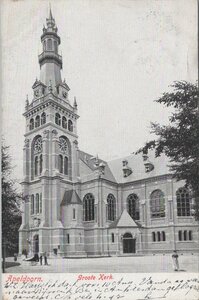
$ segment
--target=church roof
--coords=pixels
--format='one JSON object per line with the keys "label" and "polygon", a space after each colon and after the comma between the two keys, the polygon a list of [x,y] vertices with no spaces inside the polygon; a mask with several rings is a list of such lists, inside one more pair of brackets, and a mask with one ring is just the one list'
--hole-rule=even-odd
{"label": "church roof", "polygon": [[[91,180],[95,178],[95,172],[94,172],[96,169],[95,160],[94,156],[87,153],[83,151],[79,151],[79,156],[80,160],[91,170],[87,173],[89,174],[81,174],[81,168],[80,171],[80,177],[81,175],[85,176],[87,175],[88,180]],[[99,164],[102,163],[106,164],[105,165],[104,173],[101,177],[112,182],[116,182],[116,180],[111,171],[108,164],[103,160],[99,158]]]}
{"label": "church roof", "polygon": [[75,192],[77,191],[71,190],[66,190],[63,197],[61,204],[61,206],[72,204],[82,204],[81,200],[77,193]]}
{"label": "church roof", "polygon": [[[129,156],[122,158],[110,161],[107,162],[108,166],[109,166],[110,170],[118,183],[126,183],[139,180],[150,178],[163,175],[170,174],[172,173],[169,169],[169,160],[167,156],[163,154],[159,157],[155,157],[155,155],[154,151],[149,151],[148,156],[148,161],[153,164],[154,168],[149,172],[146,172],[145,165],[145,161],[143,161],[143,159],[142,154],[136,154],[138,155],[133,154]],[[125,177],[124,178],[123,171],[123,162],[125,159],[128,163],[128,167],[132,168],[132,172],[129,176]]]}
{"label": "church roof", "polygon": [[125,208],[122,213],[119,218],[118,218],[111,224],[110,224],[109,228],[127,227],[139,227],[137,223],[133,220]]}

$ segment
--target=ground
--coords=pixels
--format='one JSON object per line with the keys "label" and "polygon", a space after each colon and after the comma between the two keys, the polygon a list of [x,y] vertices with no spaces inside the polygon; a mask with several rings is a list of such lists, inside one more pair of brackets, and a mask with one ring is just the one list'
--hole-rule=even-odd
{"label": "ground", "polygon": [[[40,264],[41,263],[31,264],[31,262],[23,261],[22,258],[18,258],[17,262],[21,264],[19,265],[13,266],[6,268],[6,273],[80,273],[98,273],[102,272],[107,273],[144,273],[151,272],[149,273],[160,272],[174,272],[173,268],[171,254],[169,255],[138,256],[130,257],[117,257],[95,258],[80,258],[76,259],[72,258],[68,259],[58,258],[48,258],[48,266],[42,265],[41,267]],[[186,254],[182,255],[179,255],[179,260],[180,272],[199,272],[199,254]],[[7,262],[12,262],[15,260],[12,258],[6,258]]]}

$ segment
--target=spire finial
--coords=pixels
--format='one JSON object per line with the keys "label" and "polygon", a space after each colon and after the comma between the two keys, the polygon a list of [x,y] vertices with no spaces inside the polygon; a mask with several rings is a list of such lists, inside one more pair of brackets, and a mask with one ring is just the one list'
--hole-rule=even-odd
{"label": "spire finial", "polygon": [[28,93],[26,96],[25,107],[27,111],[29,104]]}
{"label": "spire finial", "polygon": [[49,3],[49,19],[53,20],[53,18],[51,8],[51,3]]}
{"label": "spire finial", "polygon": [[77,105],[76,96],[74,98],[74,102],[73,106],[76,110],[77,109]]}

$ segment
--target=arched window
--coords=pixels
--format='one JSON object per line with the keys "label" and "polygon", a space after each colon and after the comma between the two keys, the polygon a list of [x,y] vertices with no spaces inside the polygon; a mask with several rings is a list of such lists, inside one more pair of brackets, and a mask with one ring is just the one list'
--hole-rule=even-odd
{"label": "arched window", "polygon": [[113,221],[115,220],[116,210],[116,202],[115,197],[111,194],[109,194],[107,198],[107,218],[109,221]]}
{"label": "arched window", "polygon": [[35,128],[39,127],[40,125],[40,116],[36,116],[35,121]]}
{"label": "arched window", "polygon": [[52,50],[52,41],[53,40],[49,39],[47,41],[47,50]]}
{"label": "arched window", "polygon": [[39,213],[39,195],[37,192],[36,197],[36,213]]}
{"label": "arched window", "polygon": [[130,194],[127,198],[127,202],[128,212],[131,217],[135,220],[139,220],[140,216],[139,215],[139,199],[137,195],[135,194]]}
{"label": "arched window", "polygon": [[62,173],[63,173],[63,156],[60,154],[58,158],[58,162],[59,172]]}
{"label": "arched window", "polygon": [[46,115],[44,111],[41,115],[41,125],[45,124],[46,122]]}
{"label": "arched window", "polygon": [[184,241],[188,240],[187,239],[187,231],[185,229],[184,234]]}
{"label": "arched window", "polygon": [[41,154],[43,150],[42,142],[42,138],[41,136],[37,136],[34,140],[32,145],[32,149],[31,153],[32,157],[32,177],[40,175],[40,173],[42,166],[42,159]]}
{"label": "arched window", "polygon": [[190,216],[190,200],[191,198],[189,192],[186,188],[181,188],[176,192],[177,206],[177,215],[180,216]]}
{"label": "arched window", "polygon": [[58,42],[54,41],[54,50],[56,54],[58,52],[58,48],[57,43]]}
{"label": "arched window", "polygon": [[162,191],[160,190],[156,190],[151,193],[151,198],[150,202],[151,208],[151,217],[154,218],[165,217],[165,204],[164,195]]}
{"label": "arched window", "polygon": [[38,176],[38,156],[35,156],[35,176]]}
{"label": "arched window", "polygon": [[94,219],[94,198],[92,194],[91,193],[87,193],[89,194],[86,194],[83,200],[83,220],[86,221],[93,221]]}
{"label": "arched window", "polygon": [[68,130],[72,132],[73,132],[73,122],[70,120],[68,120]]}
{"label": "arched window", "polygon": [[42,213],[42,193],[40,193],[40,197],[39,208],[39,213]]}
{"label": "arched window", "polygon": [[156,236],[155,232],[152,232],[152,241],[155,242],[156,242]]}
{"label": "arched window", "polygon": [[68,157],[65,156],[64,159],[64,174],[67,175],[68,175]]}
{"label": "arched window", "polygon": [[71,158],[70,143],[66,137],[65,136],[61,136],[60,138],[59,136],[59,154],[60,152],[59,159],[59,167],[60,173],[64,173],[63,174],[68,176],[70,171],[71,162],[70,160]]}
{"label": "arched window", "polygon": [[60,126],[61,124],[61,117],[59,113],[56,113],[55,116],[55,123]]}
{"label": "arched window", "polygon": [[67,120],[65,116],[63,116],[62,119],[62,127],[65,129],[67,129]]}
{"label": "arched window", "polygon": [[34,214],[34,195],[31,195],[31,214]]}
{"label": "arched window", "polygon": [[42,173],[43,165],[43,157],[41,153],[40,157],[39,168],[39,173],[41,174]]}
{"label": "arched window", "polygon": [[157,233],[157,241],[161,241],[161,236],[159,230]]}
{"label": "arched window", "polygon": [[34,120],[33,117],[30,121],[29,128],[29,130],[33,130],[34,128]]}
{"label": "arched window", "polygon": [[115,237],[113,232],[111,235],[111,240],[113,244],[115,241]]}
{"label": "arched window", "polygon": [[189,239],[191,242],[192,238],[192,231],[189,231]]}
{"label": "arched window", "polygon": [[164,231],[162,231],[162,241],[166,241],[166,236]]}
{"label": "arched window", "polygon": [[178,233],[178,237],[179,241],[182,241],[182,231],[179,231]]}

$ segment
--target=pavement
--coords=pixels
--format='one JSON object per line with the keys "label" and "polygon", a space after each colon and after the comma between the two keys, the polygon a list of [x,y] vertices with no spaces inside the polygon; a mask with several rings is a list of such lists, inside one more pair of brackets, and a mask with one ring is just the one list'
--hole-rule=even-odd
{"label": "pavement", "polygon": [[[111,257],[89,258],[59,258],[55,257],[51,258],[48,258],[48,265],[43,265],[41,266],[39,262],[33,264],[30,262],[25,261],[21,258],[18,258],[17,262],[21,265],[6,268],[6,273],[80,273],[106,273],[148,273],[174,272],[172,262],[171,254],[166,254],[164,255],[139,256],[127,257]],[[180,269],[179,272],[188,272],[199,273],[199,254],[184,254],[179,256],[179,265]],[[13,257],[11,258],[6,258],[6,261],[13,262]]]}

